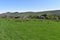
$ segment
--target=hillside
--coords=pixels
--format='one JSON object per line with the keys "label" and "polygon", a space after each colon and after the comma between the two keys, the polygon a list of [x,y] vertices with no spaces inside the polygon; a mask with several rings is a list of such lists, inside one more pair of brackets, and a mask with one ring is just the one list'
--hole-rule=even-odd
{"label": "hillside", "polygon": [[20,12],[22,13],[16,12],[12,12],[14,13],[8,12],[0,14],[1,15],[31,15],[29,14],[34,15],[45,14],[53,14],[60,15],[60,10],[51,10],[53,11],[49,11],[37,12]]}
{"label": "hillside", "polygon": [[9,17],[7,18],[12,17],[20,17],[20,18],[24,17],[28,16],[26,17],[30,16],[28,17],[32,16],[30,17],[36,17],[40,16],[44,14],[50,15],[59,16],[60,19],[60,10],[51,10],[53,11],[49,11],[37,12],[24,12],[18,13],[20,12],[8,12],[0,14],[0,17]]}

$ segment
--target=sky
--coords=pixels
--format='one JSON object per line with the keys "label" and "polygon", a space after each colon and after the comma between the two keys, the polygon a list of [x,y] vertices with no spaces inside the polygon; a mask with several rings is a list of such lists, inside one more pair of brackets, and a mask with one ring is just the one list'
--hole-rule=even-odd
{"label": "sky", "polygon": [[19,12],[32,11],[36,11],[34,12],[40,11],[53,10],[60,10],[60,0],[0,0],[0,13],[7,12]]}

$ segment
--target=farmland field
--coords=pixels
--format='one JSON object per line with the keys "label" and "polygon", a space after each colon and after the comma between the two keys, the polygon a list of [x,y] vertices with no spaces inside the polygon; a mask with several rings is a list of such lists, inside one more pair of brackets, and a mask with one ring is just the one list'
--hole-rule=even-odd
{"label": "farmland field", "polygon": [[0,19],[0,40],[60,40],[60,22],[48,20],[31,20],[27,21],[25,20],[26,21],[22,20],[8,19]]}

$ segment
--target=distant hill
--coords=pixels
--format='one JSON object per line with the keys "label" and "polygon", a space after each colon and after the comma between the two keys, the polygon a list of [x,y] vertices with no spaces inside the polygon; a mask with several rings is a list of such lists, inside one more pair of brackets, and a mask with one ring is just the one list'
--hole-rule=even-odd
{"label": "distant hill", "polygon": [[24,12],[18,13],[20,12],[12,12],[14,13],[8,12],[0,14],[0,17],[5,15],[10,16],[23,16],[30,15],[34,16],[32,15],[37,15],[48,14],[60,16],[60,10],[51,10],[53,11],[49,11],[37,12]]}

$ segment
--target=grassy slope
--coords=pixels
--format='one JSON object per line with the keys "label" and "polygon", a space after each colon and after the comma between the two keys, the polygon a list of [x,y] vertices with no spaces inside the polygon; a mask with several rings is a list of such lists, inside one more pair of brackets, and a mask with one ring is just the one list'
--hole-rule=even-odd
{"label": "grassy slope", "polygon": [[22,22],[14,20],[0,19],[0,40],[60,40],[60,22],[48,21],[49,20],[45,21],[47,20],[42,21],[38,20],[30,21],[25,22],[27,21],[23,22]]}

